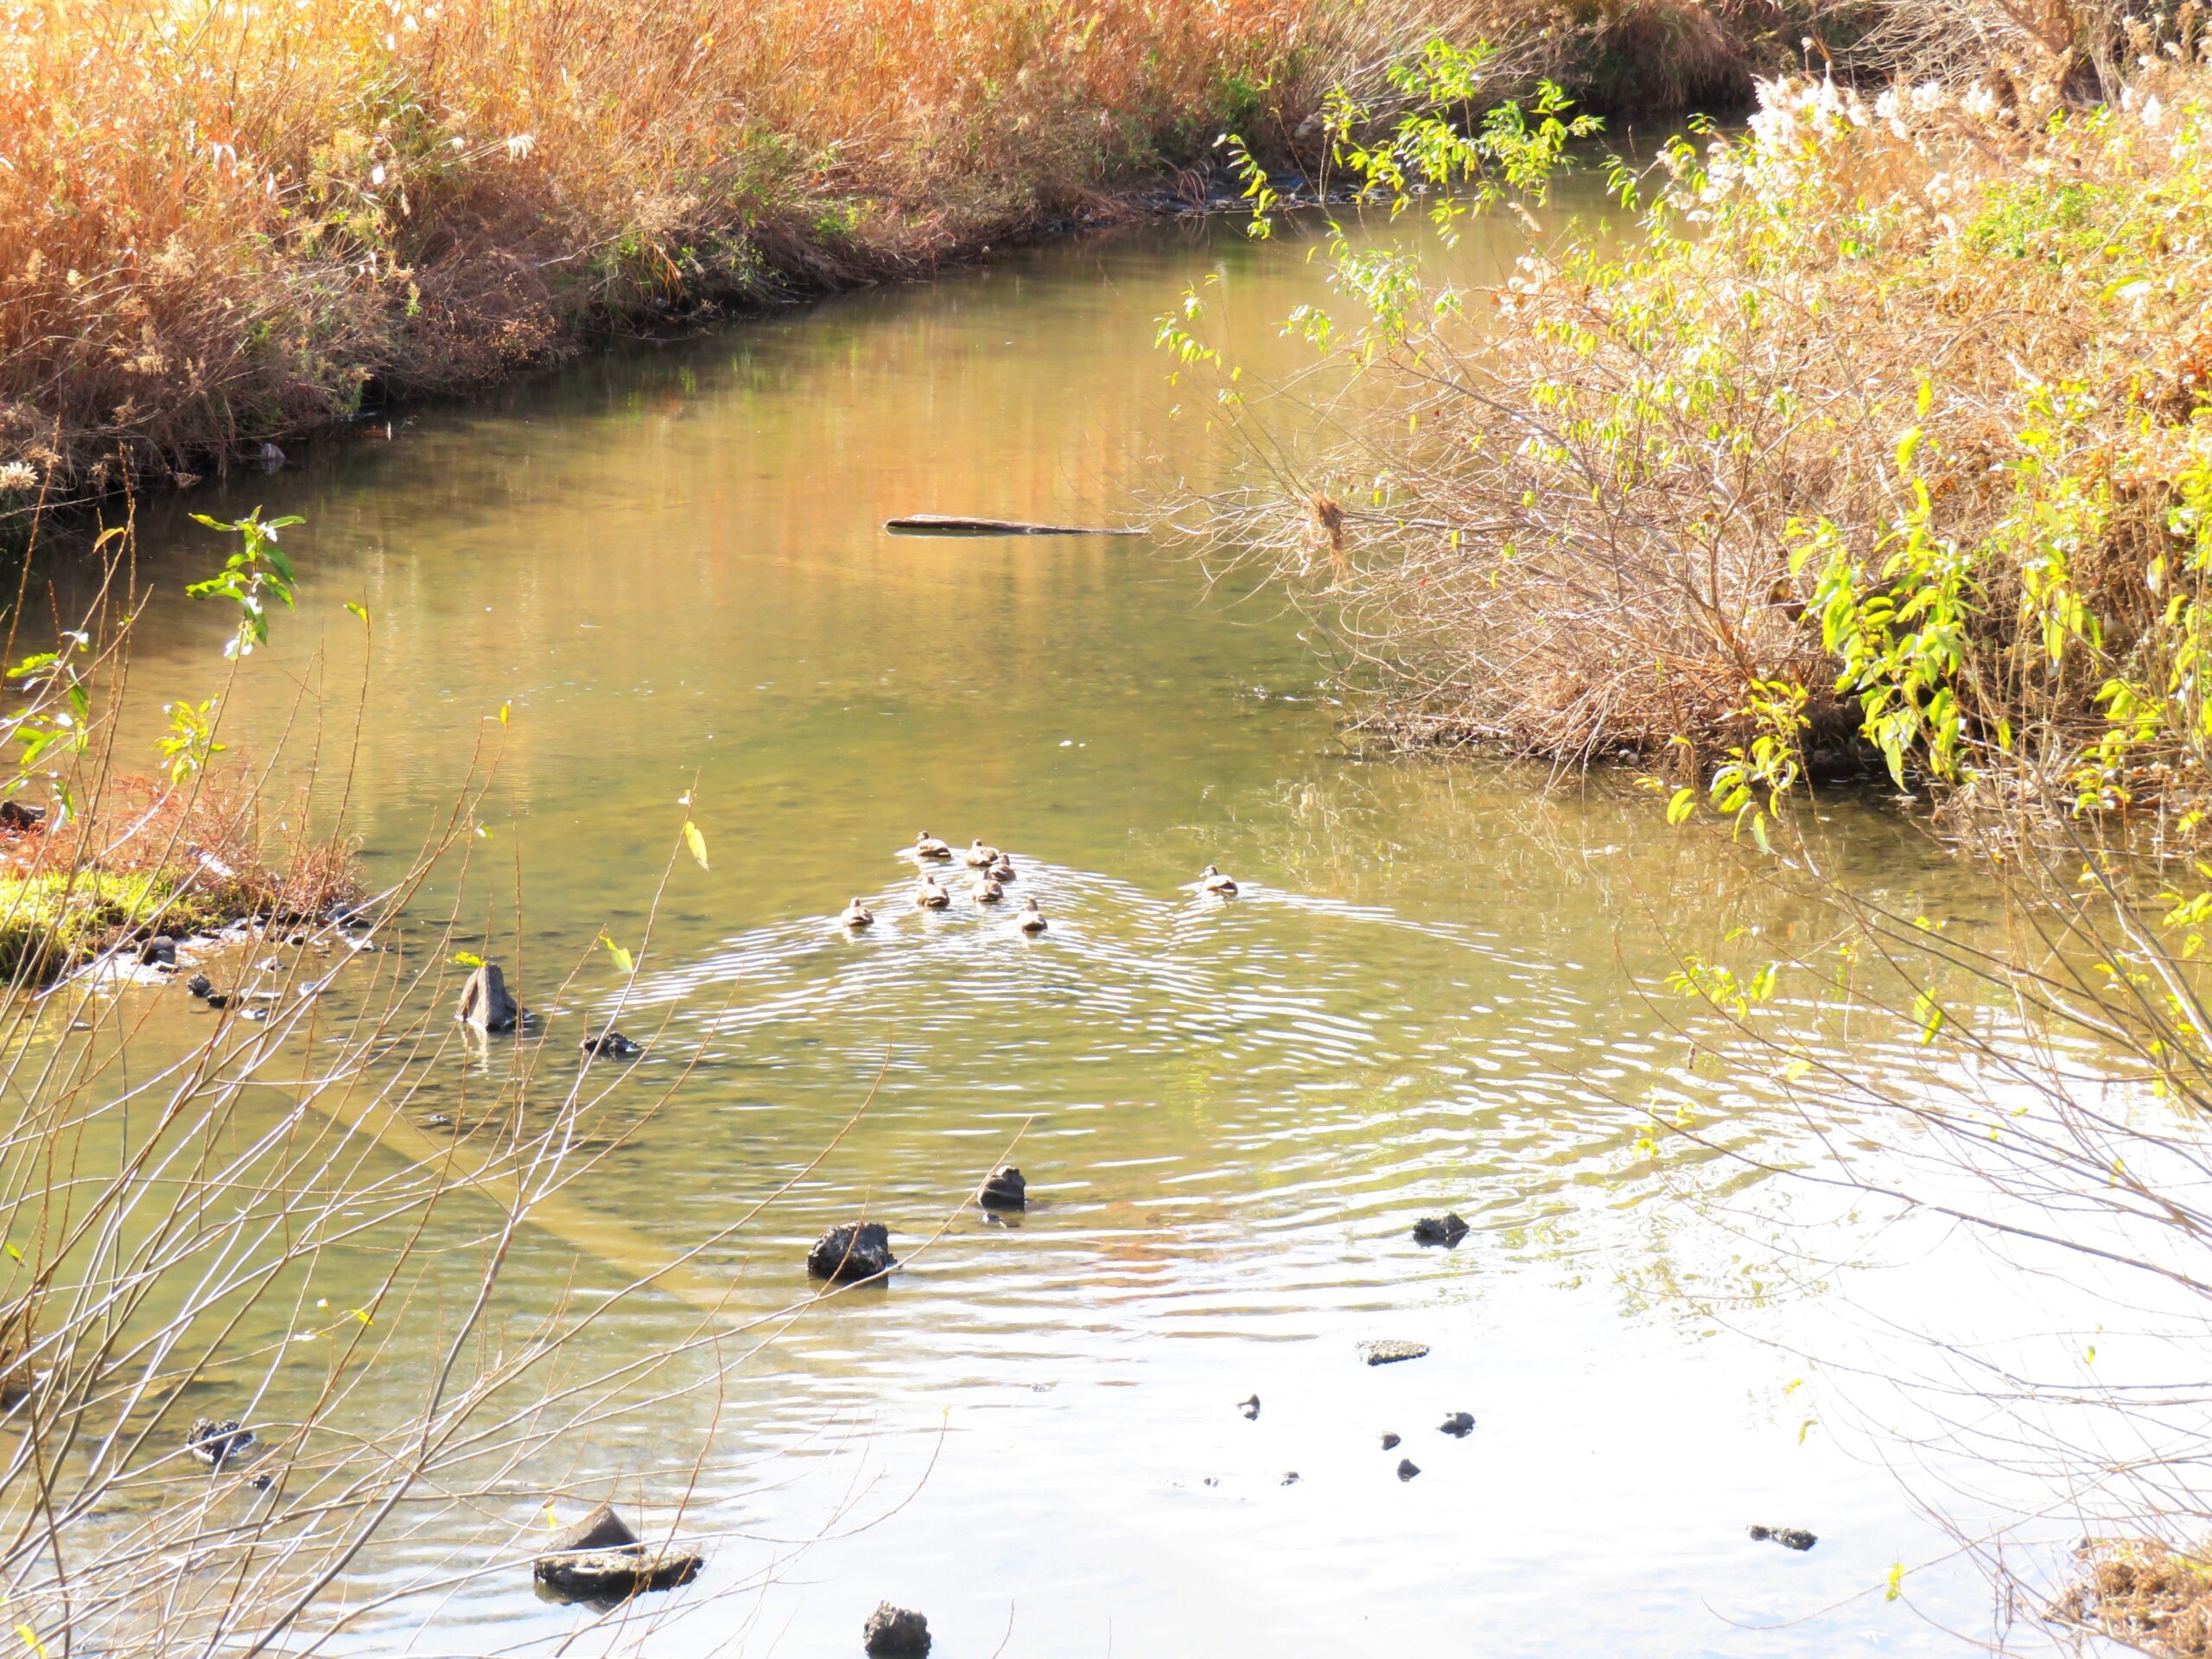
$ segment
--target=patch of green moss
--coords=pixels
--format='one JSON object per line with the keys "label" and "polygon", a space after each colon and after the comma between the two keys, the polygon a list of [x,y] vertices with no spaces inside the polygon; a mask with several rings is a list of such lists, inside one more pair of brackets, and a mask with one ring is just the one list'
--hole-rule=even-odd
{"label": "patch of green moss", "polygon": [[148,873],[111,874],[77,871],[0,877],[0,982],[20,985],[48,982],[107,947],[123,931],[157,920],[166,931],[190,931],[219,926],[231,918],[219,894],[189,892],[180,895],[170,880]]}

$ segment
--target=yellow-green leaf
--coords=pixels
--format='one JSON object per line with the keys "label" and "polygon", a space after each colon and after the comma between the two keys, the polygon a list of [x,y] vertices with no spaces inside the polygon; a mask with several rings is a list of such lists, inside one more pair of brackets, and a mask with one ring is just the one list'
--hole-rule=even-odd
{"label": "yellow-green leaf", "polygon": [[1893,1562],[1889,1573],[1885,1600],[1893,1602],[1900,1598],[1904,1573],[1902,1562]]}
{"label": "yellow-green leaf", "polygon": [[600,941],[607,950],[619,970],[626,975],[634,972],[633,958],[629,951],[618,944],[603,932],[600,937]]}
{"label": "yellow-green leaf", "polygon": [[456,953],[451,959],[454,964],[474,969],[485,966],[485,959],[472,952],[461,951]]}
{"label": "yellow-green leaf", "polygon": [[702,870],[710,869],[702,834],[695,823],[687,818],[683,826],[684,842],[690,855]]}
{"label": "yellow-green leaf", "polygon": [[1670,800],[1666,815],[1669,825],[1678,825],[1686,820],[1695,809],[1695,791],[1688,787],[1676,789]]}
{"label": "yellow-green leaf", "polygon": [[511,702],[503,701],[499,709],[497,717],[503,727],[507,726],[510,721]]}

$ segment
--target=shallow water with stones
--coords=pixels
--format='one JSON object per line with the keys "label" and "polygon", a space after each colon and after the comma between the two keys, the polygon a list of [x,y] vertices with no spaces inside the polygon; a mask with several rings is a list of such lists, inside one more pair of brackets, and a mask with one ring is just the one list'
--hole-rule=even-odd
{"label": "shallow water with stones", "polygon": [[[875,1093],[830,1155],[704,1267],[761,1313],[800,1295],[807,1243],[859,1212],[888,1221],[906,1268],[796,1318],[729,1366],[721,1390],[598,1424],[497,1515],[423,1519],[374,1552],[356,1586],[387,1589],[604,1492],[650,1523],[699,1473],[685,1529],[708,1541],[704,1578],[667,1599],[655,1655],[856,1653],[861,1619],[884,1597],[927,1612],[940,1656],[1440,1653],[1797,1658],[1964,1653],[1986,1593],[1933,1525],[1866,1444],[1817,1427],[1790,1346],[1822,1317],[1818,1294],[1714,1324],[1663,1292],[1730,1256],[1638,1152],[1635,1101],[1660,1084],[1710,1100],[1741,1145],[1782,1147],[1793,1130],[1688,1060],[1680,1007],[1655,989],[1672,924],[1802,930],[1617,779],[1555,789],[1521,769],[1356,758],[1292,618],[1147,541],[894,539],[880,522],[917,511],[1112,521],[1135,483],[1234,461],[1148,343],[1153,320],[1210,273],[1216,327],[1247,361],[1286,363],[1275,321],[1315,288],[1300,238],[1256,245],[1224,222],[1143,228],[599,357],[465,410],[424,410],[144,516],[142,569],[162,593],[141,627],[134,677],[166,695],[209,696],[226,619],[175,595],[219,555],[184,512],[296,512],[303,588],[232,717],[240,752],[295,767],[305,744],[346,745],[367,674],[352,809],[372,879],[402,870],[486,742],[503,747],[467,878],[441,874],[400,922],[429,938],[448,917],[544,1011],[543,1075],[558,1082],[619,984],[597,938],[638,942],[686,813],[705,833],[712,868],[677,861],[622,1025],[649,1046],[608,1122],[629,1131],[570,1194],[575,1224],[528,1234],[502,1285],[500,1317],[522,1319],[621,1283],[620,1242],[670,1251],[729,1221],[804,1168]],[[389,1610],[333,1642],[338,1652],[628,1652],[632,1633],[537,1598],[523,1568]],[[1822,830],[1847,874],[1906,904],[1970,915],[1986,899],[1882,803],[1838,800]],[[1052,925],[1029,939],[1005,909],[917,912],[905,849],[918,830],[1007,848]],[[410,1118],[465,1116],[515,1057],[502,1046],[422,1065]],[[603,1360],[672,1345],[698,1323],[678,1300],[623,1300],[587,1338]],[[1811,1035],[1904,1072],[1942,1063],[1892,1024],[1808,1021]],[[983,1171],[1010,1158],[1030,1180],[1027,1213],[995,1218],[963,1201]],[[197,1030],[181,990],[143,988],[149,1045]],[[1454,1209],[1473,1230],[1455,1249],[1416,1246],[1412,1222]],[[1355,1349],[1370,1338],[1424,1342],[1425,1358],[1370,1369]],[[357,1393],[365,1421],[408,1406],[404,1374]],[[1816,1530],[1805,1554],[1748,1539],[1754,1522]],[[1194,889],[1209,861],[1244,884],[1230,902]],[[858,894],[880,919],[856,938],[834,918]],[[1916,1567],[1910,1600],[1880,1593],[1895,1561]],[[1512,250],[1476,241],[1464,257],[1492,271]]]}

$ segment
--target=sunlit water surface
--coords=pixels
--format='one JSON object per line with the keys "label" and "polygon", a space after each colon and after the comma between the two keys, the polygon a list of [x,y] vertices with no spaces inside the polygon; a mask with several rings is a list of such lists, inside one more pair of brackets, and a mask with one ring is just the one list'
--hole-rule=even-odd
{"label": "sunlit water surface", "polygon": [[[926,1611],[942,1656],[1895,1656],[1961,1653],[1987,1624],[1986,1590],[1915,1505],[1867,1442],[1830,1430],[1796,1340],[1821,1297],[1704,1319],[1665,1288],[1725,1266],[1736,1245],[1667,1195],[1627,1108],[1660,1084],[1735,1103],[1726,1133],[1752,1147],[1789,1130],[1688,1066],[1678,1001],[1658,993],[1669,928],[1815,926],[1745,895],[1726,861],[1663,828],[1649,796],[1602,781],[1544,794],[1541,774],[1351,756],[1293,620],[1145,540],[938,541],[887,537],[885,517],[926,510],[1106,522],[1128,516],[1130,484],[1221,466],[1223,441],[1149,344],[1153,320],[1210,273],[1214,326],[1235,353],[1282,363],[1274,325],[1317,281],[1295,238],[1262,246],[1224,226],[1141,230],[601,357],[467,411],[428,411],[152,516],[141,567],[161,590],[135,650],[137,683],[208,696],[227,619],[175,595],[219,555],[183,510],[297,512],[302,602],[256,658],[226,734],[244,755],[344,751],[368,673],[351,806],[372,877],[395,877],[453,806],[474,758],[498,754],[467,878],[438,877],[410,918],[459,917],[539,1006],[575,971],[546,1028],[543,1087],[573,1073],[575,1037],[620,985],[599,935],[637,945],[687,811],[706,834],[712,870],[677,859],[623,1025],[651,1042],[630,1091],[668,1099],[569,1194],[581,1212],[663,1251],[728,1224],[817,1157],[872,1090],[874,1103],[818,1167],[706,1265],[756,1312],[803,1294],[805,1243],[863,1211],[919,1254],[894,1282],[826,1302],[730,1365],[721,1389],[598,1425],[502,1514],[428,1519],[365,1565],[357,1592],[481,1560],[592,1494],[665,1517],[700,1467],[685,1529],[711,1541],[706,1578],[671,1598],[652,1653],[848,1654],[880,1598]],[[521,1566],[378,1615],[335,1644],[365,1652],[603,1651],[629,1638],[538,1599]],[[919,830],[1009,848],[1052,925],[1032,941],[1006,915],[916,912],[900,849]],[[1972,909],[1982,901],[1919,833],[1878,804],[1835,802],[1827,826],[1845,872],[1910,906]],[[605,1294],[628,1274],[573,1227],[527,1233],[502,1286],[501,1320]],[[699,1324],[679,1300],[628,1298],[582,1339],[596,1364],[672,1346]],[[501,1052],[428,1065],[406,1112],[426,1122],[511,1064]],[[1010,1147],[1034,1202],[1005,1225],[962,1202]],[[1827,1034],[1896,1069],[1935,1064],[1897,1022],[1869,1018]],[[403,1367],[355,1395],[364,1421],[413,1409],[422,1376]],[[1411,1222],[1452,1207],[1476,1229],[1455,1251],[1417,1248]],[[1426,1360],[1371,1370],[1353,1345],[1378,1336],[1431,1344]],[[1748,1540],[1753,1521],[1815,1529],[1808,1555]],[[204,1019],[171,988],[143,1041]],[[1226,905],[1191,888],[1209,860],[1248,884]],[[858,893],[883,919],[859,938],[831,920]],[[1911,1564],[1910,1596],[1884,1597],[1891,1563]]]}

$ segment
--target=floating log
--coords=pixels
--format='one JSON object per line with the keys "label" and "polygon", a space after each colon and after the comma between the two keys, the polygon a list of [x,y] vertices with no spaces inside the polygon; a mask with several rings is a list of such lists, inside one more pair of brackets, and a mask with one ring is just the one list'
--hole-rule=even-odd
{"label": "floating log", "polygon": [[985,537],[1032,535],[1090,536],[1140,536],[1147,533],[1142,528],[1069,525],[1014,520],[931,514],[922,514],[892,518],[885,523],[887,531],[901,534]]}

